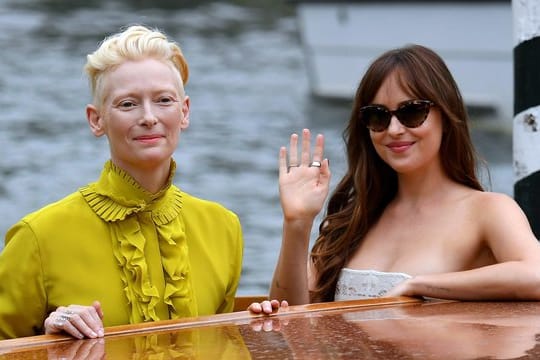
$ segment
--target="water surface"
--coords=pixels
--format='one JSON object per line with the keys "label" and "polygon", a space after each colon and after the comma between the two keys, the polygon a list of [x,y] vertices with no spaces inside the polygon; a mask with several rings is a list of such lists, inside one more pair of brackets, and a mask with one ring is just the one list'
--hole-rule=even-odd
{"label": "water surface", "polygon": [[[0,162],[0,233],[4,234],[10,226],[24,215],[74,191],[81,185],[96,180],[108,155],[107,142],[92,136],[86,124],[84,108],[90,97],[82,70],[86,54],[94,50],[104,35],[117,31],[126,24],[142,23],[163,29],[182,46],[190,66],[190,80],[186,88],[192,104],[191,127],[182,135],[180,147],[175,155],[179,171],[174,183],[193,195],[220,202],[237,213],[243,225],[245,241],[245,262],[239,293],[266,293],[280,245],[281,217],[277,188],[277,159],[279,147],[286,144],[290,133],[306,127],[326,135],[326,153],[331,160],[334,184],[343,173],[344,161],[341,134],[348,116],[349,104],[330,103],[310,97],[293,8],[289,5],[271,1],[238,2],[186,1],[16,1],[0,0],[0,109],[0,142],[2,146]],[[476,116],[473,135],[481,153],[490,163],[493,190],[512,193],[511,137],[508,131],[500,128],[492,115]]]}

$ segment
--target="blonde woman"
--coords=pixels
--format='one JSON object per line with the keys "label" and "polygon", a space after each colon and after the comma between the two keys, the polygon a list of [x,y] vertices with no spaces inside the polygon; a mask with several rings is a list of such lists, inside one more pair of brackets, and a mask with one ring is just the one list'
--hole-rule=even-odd
{"label": "blonde woman", "polygon": [[177,166],[172,156],[178,144],[180,135],[189,125],[190,99],[183,89],[188,79],[188,66],[179,46],[158,30],[136,25],[105,39],[96,51],[88,55],[85,70],[89,77],[93,100],[86,108],[88,124],[95,137],[106,136],[110,149],[110,160],[106,162],[98,180],[83,187],[63,199],[26,216],[7,232],[4,251],[0,255],[0,339],[42,334],[67,333],[77,338],[94,338],[103,336],[103,327],[107,326],[227,312],[232,310],[241,271],[243,243],[241,226],[236,215],[219,204],[193,197],[172,184]]}

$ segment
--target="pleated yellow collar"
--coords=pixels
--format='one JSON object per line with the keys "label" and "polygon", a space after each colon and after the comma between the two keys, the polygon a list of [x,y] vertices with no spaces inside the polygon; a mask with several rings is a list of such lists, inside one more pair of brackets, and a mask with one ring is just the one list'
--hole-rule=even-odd
{"label": "pleated yellow collar", "polygon": [[97,215],[107,222],[113,222],[123,220],[128,216],[146,210],[152,211],[152,216],[157,225],[162,225],[167,223],[178,216],[182,207],[182,200],[181,191],[174,186],[171,186],[173,177],[176,169],[176,163],[171,160],[171,169],[170,174],[165,186],[157,193],[153,194],[141,187],[132,176],[109,160],[105,164],[99,180],[80,189],[81,193],[89,205]]}

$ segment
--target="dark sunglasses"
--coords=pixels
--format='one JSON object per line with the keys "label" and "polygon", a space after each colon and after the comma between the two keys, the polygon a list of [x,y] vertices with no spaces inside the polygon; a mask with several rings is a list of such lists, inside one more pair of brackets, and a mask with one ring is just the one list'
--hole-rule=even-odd
{"label": "dark sunglasses", "polygon": [[359,111],[359,119],[366,127],[375,132],[382,132],[389,126],[392,116],[395,115],[402,125],[408,128],[416,128],[423,124],[426,119],[431,107],[435,105],[432,101],[426,100],[409,100],[400,104],[396,110],[389,110],[385,105],[373,104],[361,107]]}

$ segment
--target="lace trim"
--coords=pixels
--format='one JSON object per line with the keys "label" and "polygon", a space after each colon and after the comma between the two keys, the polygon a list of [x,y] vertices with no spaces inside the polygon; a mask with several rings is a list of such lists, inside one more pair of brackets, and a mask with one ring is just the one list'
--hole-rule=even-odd
{"label": "lace trim", "polygon": [[111,224],[111,235],[114,255],[122,269],[122,279],[127,300],[131,307],[130,322],[135,323],[143,321],[160,320],[156,312],[156,306],[160,300],[159,292],[155,286],[151,284],[149,271],[144,252],[146,240],[143,234],[137,217],[129,216],[142,211],[149,211],[157,230],[165,282],[163,300],[169,307],[171,318],[196,316],[198,311],[194,301],[184,224],[180,215],[182,207],[182,192],[170,184],[176,167],[174,162],[171,163],[171,172],[166,186],[156,194],[151,194],[144,189],[125,171],[108,161],[105,165],[101,176],[98,181],[80,189],[81,193],[94,212],[100,217]]}
{"label": "lace trim", "polygon": [[391,289],[404,280],[411,278],[409,274],[392,272],[381,272],[373,270],[356,270],[344,268],[341,271],[336,287],[335,300],[344,300],[380,297],[384,295]]}

